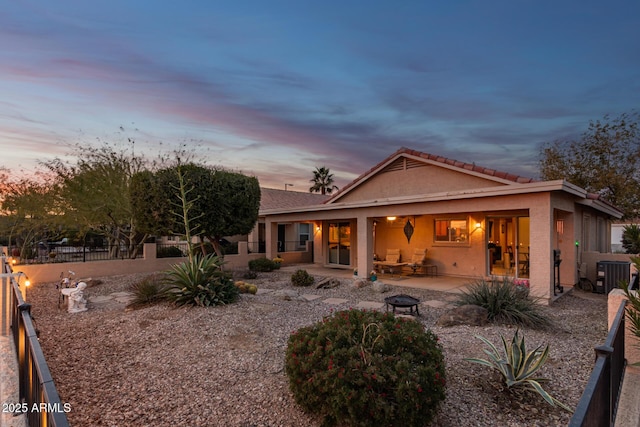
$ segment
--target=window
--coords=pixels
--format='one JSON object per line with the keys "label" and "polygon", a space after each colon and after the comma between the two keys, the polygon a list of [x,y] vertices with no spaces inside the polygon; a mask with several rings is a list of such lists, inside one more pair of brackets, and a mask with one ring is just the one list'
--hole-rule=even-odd
{"label": "window", "polygon": [[301,223],[299,224],[298,233],[299,237],[298,242],[299,240],[299,246],[303,247],[310,238],[310,236],[311,224],[307,223]]}
{"label": "window", "polygon": [[437,219],[435,222],[435,242],[450,243],[468,243],[468,221],[465,219]]}

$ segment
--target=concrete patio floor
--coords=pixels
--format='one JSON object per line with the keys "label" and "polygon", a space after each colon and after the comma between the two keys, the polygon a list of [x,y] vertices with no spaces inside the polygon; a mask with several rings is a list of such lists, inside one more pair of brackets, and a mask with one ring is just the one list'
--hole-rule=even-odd
{"label": "concrete patio floor", "polygon": [[[460,293],[475,279],[466,277],[435,276],[387,274],[378,274],[378,279],[389,285],[432,290],[450,293]],[[283,266],[281,270],[293,272],[298,269],[304,269],[310,274],[323,277],[348,278],[353,278],[353,271],[349,269],[332,268],[319,266],[316,264],[299,264]]]}

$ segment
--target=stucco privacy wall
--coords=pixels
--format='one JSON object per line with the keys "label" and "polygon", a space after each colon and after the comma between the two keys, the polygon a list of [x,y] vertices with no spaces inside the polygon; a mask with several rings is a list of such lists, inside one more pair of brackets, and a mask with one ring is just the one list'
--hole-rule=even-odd
{"label": "stucco privacy wall", "polygon": [[[169,270],[172,265],[184,262],[187,258],[155,258],[156,248],[155,244],[144,244],[144,257],[140,259],[132,259],[86,262],[73,262],[42,264],[19,264],[14,267],[14,272],[23,271],[33,284],[59,281],[61,272],[66,276],[69,270],[74,271],[76,278],[96,278],[123,274],[146,273],[151,273]],[[248,254],[246,242],[238,242],[239,255],[225,255],[225,270],[247,269],[249,260],[263,257],[265,254]],[[304,261],[311,258],[309,254],[295,253],[294,257],[299,256]],[[298,258],[294,258],[288,262],[293,262]]]}

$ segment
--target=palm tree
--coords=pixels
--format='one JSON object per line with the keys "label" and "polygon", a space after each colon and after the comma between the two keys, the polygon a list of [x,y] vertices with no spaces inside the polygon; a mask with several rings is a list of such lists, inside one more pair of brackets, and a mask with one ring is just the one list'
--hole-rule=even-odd
{"label": "palm tree", "polygon": [[314,177],[309,181],[313,183],[313,186],[309,188],[309,192],[319,192],[323,195],[327,194],[331,194],[333,190],[338,190],[337,186],[333,184],[334,180],[333,178],[333,174],[331,174],[329,169],[323,166],[323,167],[316,168],[313,172]]}

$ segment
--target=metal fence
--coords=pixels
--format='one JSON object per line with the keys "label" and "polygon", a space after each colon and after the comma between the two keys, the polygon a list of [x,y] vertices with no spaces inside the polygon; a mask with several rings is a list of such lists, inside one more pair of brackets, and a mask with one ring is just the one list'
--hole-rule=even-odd
{"label": "metal fence", "polygon": [[3,277],[9,278],[10,289],[8,309],[10,313],[12,335],[18,360],[19,390],[20,406],[21,412],[25,412],[29,426],[44,426],[65,427],[69,425],[66,415],[71,409],[69,405],[61,402],[38,340],[37,334],[30,311],[31,306],[25,302],[15,279],[11,266],[2,258],[1,262]]}
{"label": "metal fence", "polygon": [[24,256],[16,256],[12,257],[16,264],[38,264],[49,263],[72,262],[84,262],[108,260],[121,259],[129,259],[142,257],[143,252],[142,248],[142,244],[137,246],[137,250],[133,255],[127,245],[108,245],[96,247],[87,245],[81,246],[61,245],[45,248],[36,246],[22,251]]}
{"label": "metal fence", "polygon": [[306,241],[301,241],[295,240],[297,241],[277,241],[277,252],[302,252],[306,251]]}
{"label": "metal fence", "polygon": [[588,427],[613,426],[617,404],[625,368],[624,350],[625,320],[625,313],[626,301],[622,301],[619,308],[604,345],[595,348],[596,358],[594,369],[568,427],[577,427],[581,426]]}

